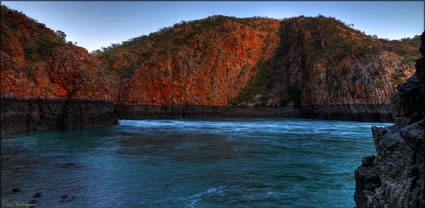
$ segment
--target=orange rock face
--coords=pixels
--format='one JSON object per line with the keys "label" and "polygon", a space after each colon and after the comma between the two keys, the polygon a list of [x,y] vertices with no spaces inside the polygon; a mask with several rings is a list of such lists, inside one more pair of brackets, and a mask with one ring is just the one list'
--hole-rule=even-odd
{"label": "orange rock face", "polygon": [[[135,65],[134,74],[129,78],[123,79],[122,83],[121,94],[117,102],[125,104],[190,104],[213,105],[227,105],[230,98],[235,97],[255,73],[255,66],[259,61],[270,59],[279,43],[277,32],[279,28],[279,21],[270,19],[256,19],[248,20],[244,23],[238,22],[226,17],[219,16],[187,24],[178,25],[163,32],[156,37],[152,35],[139,41],[136,40],[105,52],[101,55],[105,63],[110,65],[113,71],[123,70],[131,64]],[[163,35],[165,33],[173,33],[169,36]],[[138,65],[134,64],[134,60],[139,61]]]}
{"label": "orange rock face", "polygon": [[[216,16],[190,22],[183,22],[149,35],[136,38],[95,53],[90,54],[84,49],[63,41],[55,32],[15,11],[2,7],[1,94],[23,97],[84,98],[108,100],[116,104],[190,104],[201,105],[258,104],[278,106],[318,104],[387,104],[397,84],[413,74],[414,64],[406,59],[407,55],[415,55],[416,48],[403,43],[395,43],[370,37],[348,27],[336,20],[322,17],[314,18],[301,17],[282,20],[259,18],[239,18]],[[400,48],[406,52],[402,55]]]}
{"label": "orange rock face", "polygon": [[1,94],[8,95],[24,98],[33,98],[37,97],[54,98],[79,98],[111,100],[113,94],[107,77],[103,76],[103,70],[100,66],[100,62],[94,57],[88,53],[86,49],[64,42],[56,33],[51,30],[20,13],[2,6],[1,9],[1,31],[2,35],[1,50]]}

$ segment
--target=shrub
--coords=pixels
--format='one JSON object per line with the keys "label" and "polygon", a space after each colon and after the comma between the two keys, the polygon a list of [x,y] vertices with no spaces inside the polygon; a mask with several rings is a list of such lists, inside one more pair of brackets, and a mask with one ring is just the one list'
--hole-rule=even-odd
{"label": "shrub", "polygon": [[165,70],[164,72],[164,76],[167,77],[171,76],[170,75],[170,71],[169,70]]}
{"label": "shrub", "polygon": [[250,107],[246,104],[240,104],[239,107],[242,108],[247,108]]}
{"label": "shrub", "polygon": [[371,76],[374,77],[378,76],[380,73],[378,69],[374,68],[372,68],[371,72]]}
{"label": "shrub", "polygon": [[59,30],[57,30],[56,33],[62,40],[64,42],[66,42],[66,35],[63,31]]}
{"label": "shrub", "polygon": [[167,50],[163,48],[162,48],[157,52],[161,55],[163,55],[167,54]]}
{"label": "shrub", "polygon": [[[238,103],[245,102],[251,100],[253,96],[265,88],[267,89],[272,87],[268,85],[270,85],[274,82],[270,81],[271,80],[272,74],[269,69],[270,61],[262,62],[264,61],[259,61],[256,66],[257,70],[256,69],[257,73],[255,77],[251,78],[247,85],[243,88],[239,94],[235,99]],[[248,71],[248,67],[244,66],[241,71],[238,75],[238,79],[241,75],[243,75]]]}
{"label": "shrub", "polygon": [[380,88],[382,89],[384,86],[384,82],[380,79],[375,79],[374,81],[373,79],[373,83],[375,87]]}
{"label": "shrub", "polygon": [[34,58],[32,57],[37,55],[37,48],[32,46],[24,46],[24,56],[25,60],[31,60]]}
{"label": "shrub", "polygon": [[120,77],[123,78],[130,78],[137,70],[137,68],[135,64],[133,63],[131,64],[130,64],[126,67],[121,67],[120,70]]}
{"label": "shrub", "polygon": [[406,55],[402,61],[400,62],[403,64],[411,63],[412,62],[416,62],[417,58],[418,57]]}
{"label": "shrub", "polygon": [[152,50],[148,50],[144,52],[143,53],[142,55],[147,58],[151,57],[153,54]]}
{"label": "shrub", "polygon": [[402,72],[397,72],[391,75],[391,83],[395,85],[400,83],[404,81],[405,76],[404,72],[400,71]]}
{"label": "shrub", "polygon": [[37,51],[43,57],[48,55],[52,49],[59,45],[59,43],[57,41],[50,37],[47,37],[43,39],[38,39],[37,42],[38,46]]}
{"label": "shrub", "polygon": [[113,71],[106,69],[108,70],[104,70],[103,73],[104,76],[109,76],[112,72]]}

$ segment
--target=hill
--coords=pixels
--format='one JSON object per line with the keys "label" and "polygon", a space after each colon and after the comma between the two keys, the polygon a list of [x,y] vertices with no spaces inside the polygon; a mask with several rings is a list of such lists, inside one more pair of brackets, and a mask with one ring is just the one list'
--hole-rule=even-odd
{"label": "hill", "polygon": [[112,99],[113,91],[110,85],[111,81],[101,75],[104,71],[99,61],[88,53],[86,49],[65,42],[63,32],[55,32],[34,20],[17,11],[1,6],[1,63],[0,67],[1,77],[1,97],[2,101],[1,116],[1,133],[11,133],[19,131],[55,129],[61,128],[70,129],[78,128],[99,127],[107,125],[117,124],[112,104],[108,104]]}
{"label": "hill", "polygon": [[[145,36],[134,38],[121,44],[115,44],[91,54],[85,49],[65,41],[66,34],[60,31],[54,31],[21,13],[2,6],[1,11],[1,80],[2,113],[2,123],[20,127],[15,129],[30,130],[57,128],[80,128],[105,125],[99,120],[105,120],[107,125],[117,123],[115,118],[130,119],[195,116],[203,115],[212,116],[289,116],[331,119],[381,121],[391,121],[390,98],[396,86],[414,73],[414,60],[419,56],[416,38],[390,41],[367,35],[333,18],[323,17],[297,17],[280,20],[257,17],[241,18],[218,16],[176,24]],[[23,108],[25,113],[18,114]]]}
{"label": "hill", "polygon": [[312,104],[388,104],[396,85],[413,74],[414,62],[419,55],[417,48],[410,43],[381,40],[368,36],[347,26],[334,18],[318,17],[301,17],[286,19],[282,21],[262,18],[247,18],[243,19],[221,16],[215,16],[200,20],[181,23],[149,35],[135,38],[122,44],[117,44],[96,53],[109,71],[118,73],[123,80],[119,103],[151,104],[245,105],[278,106]]}

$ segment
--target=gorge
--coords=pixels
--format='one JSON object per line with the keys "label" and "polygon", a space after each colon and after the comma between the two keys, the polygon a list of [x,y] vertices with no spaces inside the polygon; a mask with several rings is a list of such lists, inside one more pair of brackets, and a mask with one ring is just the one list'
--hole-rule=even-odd
{"label": "gorge", "polygon": [[425,34],[401,40],[387,40],[368,35],[334,18],[321,16],[313,17],[300,16],[280,20],[260,17],[240,18],[218,15],[188,22],[184,21],[145,36],[141,36],[91,52],[67,40],[63,32],[53,30],[20,12],[1,5],[1,46],[0,63],[2,199],[32,202],[41,207],[106,207],[195,207],[229,207],[249,204],[261,207],[344,207],[373,208],[425,207]]}
{"label": "gorge", "polygon": [[93,53],[64,40],[63,34],[55,32],[21,13],[2,6],[1,90],[2,108],[2,134],[24,131],[52,129],[68,129],[106,126],[116,124],[118,119],[171,118],[191,117],[270,116],[388,122],[392,121],[390,98],[396,86],[414,73],[414,59],[419,56],[417,38],[404,41],[388,41],[367,36],[333,18],[323,17],[298,17],[279,20],[263,18],[239,18],[219,16],[177,24],[146,36],[138,37]]}

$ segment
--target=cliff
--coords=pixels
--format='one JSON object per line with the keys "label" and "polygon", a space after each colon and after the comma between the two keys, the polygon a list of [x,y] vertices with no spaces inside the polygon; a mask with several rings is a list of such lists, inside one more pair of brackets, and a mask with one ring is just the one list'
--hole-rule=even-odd
{"label": "cliff", "polygon": [[[405,82],[397,86],[398,92],[394,93],[392,98],[393,112],[395,125],[390,127],[384,128],[372,127],[373,134],[377,155],[363,158],[361,166],[355,171],[356,185],[356,191],[354,197],[358,207],[370,208],[385,207],[391,208],[412,207],[425,207],[425,96],[425,58],[423,57],[416,61],[416,73]],[[425,56],[425,31],[422,35],[422,43],[420,49],[421,54]]]}
{"label": "cliff", "polygon": [[[59,30],[55,32],[21,13],[1,6],[1,98],[4,104],[2,111],[2,133],[43,129],[93,127],[116,124],[115,114],[122,118],[142,119],[147,117],[162,118],[193,116],[231,116],[235,115],[266,116],[272,115],[330,119],[372,121],[391,121],[390,98],[397,84],[413,74],[414,66],[413,60],[418,56],[415,38],[401,41],[388,41],[368,36],[333,18],[319,17],[301,17],[279,20],[264,18],[240,18],[221,16],[214,16],[199,20],[183,22],[148,35],[135,38],[92,53],[65,40],[65,34]],[[49,125],[53,119],[56,125]]]}
{"label": "cliff", "polygon": [[165,28],[148,36],[139,37],[119,45],[110,48],[98,54],[111,72],[117,72],[122,78],[121,93],[115,102],[123,104],[152,104],[169,105],[180,104],[203,105],[227,105],[228,100],[238,95],[241,90],[255,73],[257,63],[269,59],[272,55],[279,43],[277,33],[279,26],[279,20],[259,18],[249,18],[243,19],[221,16],[215,16],[210,18],[177,24],[170,28]]}
{"label": "cliff", "polygon": [[108,125],[117,124],[111,100],[113,94],[108,79],[101,75],[103,71],[98,60],[89,54],[85,49],[66,42],[57,33],[40,24],[21,13],[2,6],[1,11],[1,99],[2,106],[1,111],[1,134],[21,131],[50,129],[98,127]]}
{"label": "cliff", "polygon": [[262,74],[255,79],[233,102],[267,106],[271,105],[286,106],[294,106],[300,108],[304,113],[306,117],[328,119],[383,121],[391,121],[390,106],[390,98],[397,84],[403,81],[414,73],[414,63],[406,60],[406,57],[419,56],[412,51],[412,47],[404,45],[405,52],[391,50],[396,43],[369,37],[332,18],[319,17],[315,18],[300,17],[283,20],[279,29],[280,44],[268,65],[264,67]]}
{"label": "cliff", "polygon": [[262,18],[247,18],[241,19],[222,16],[214,16],[205,19],[181,23],[149,35],[136,38],[120,44],[115,44],[105,50],[97,52],[97,56],[102,60],[104,67],[122,77],[120,95],[114,102],[123,105],[195,105],[273,108],[297,108],[303,117],[330,119],[375,121],[392,121],[390,98],[396,86],[414,73],[414,58],[419,56],[414,40],[398,41],[388,41],[367,36],[333,18],[319,17],[300,17],[287,19],[280,21]]}

